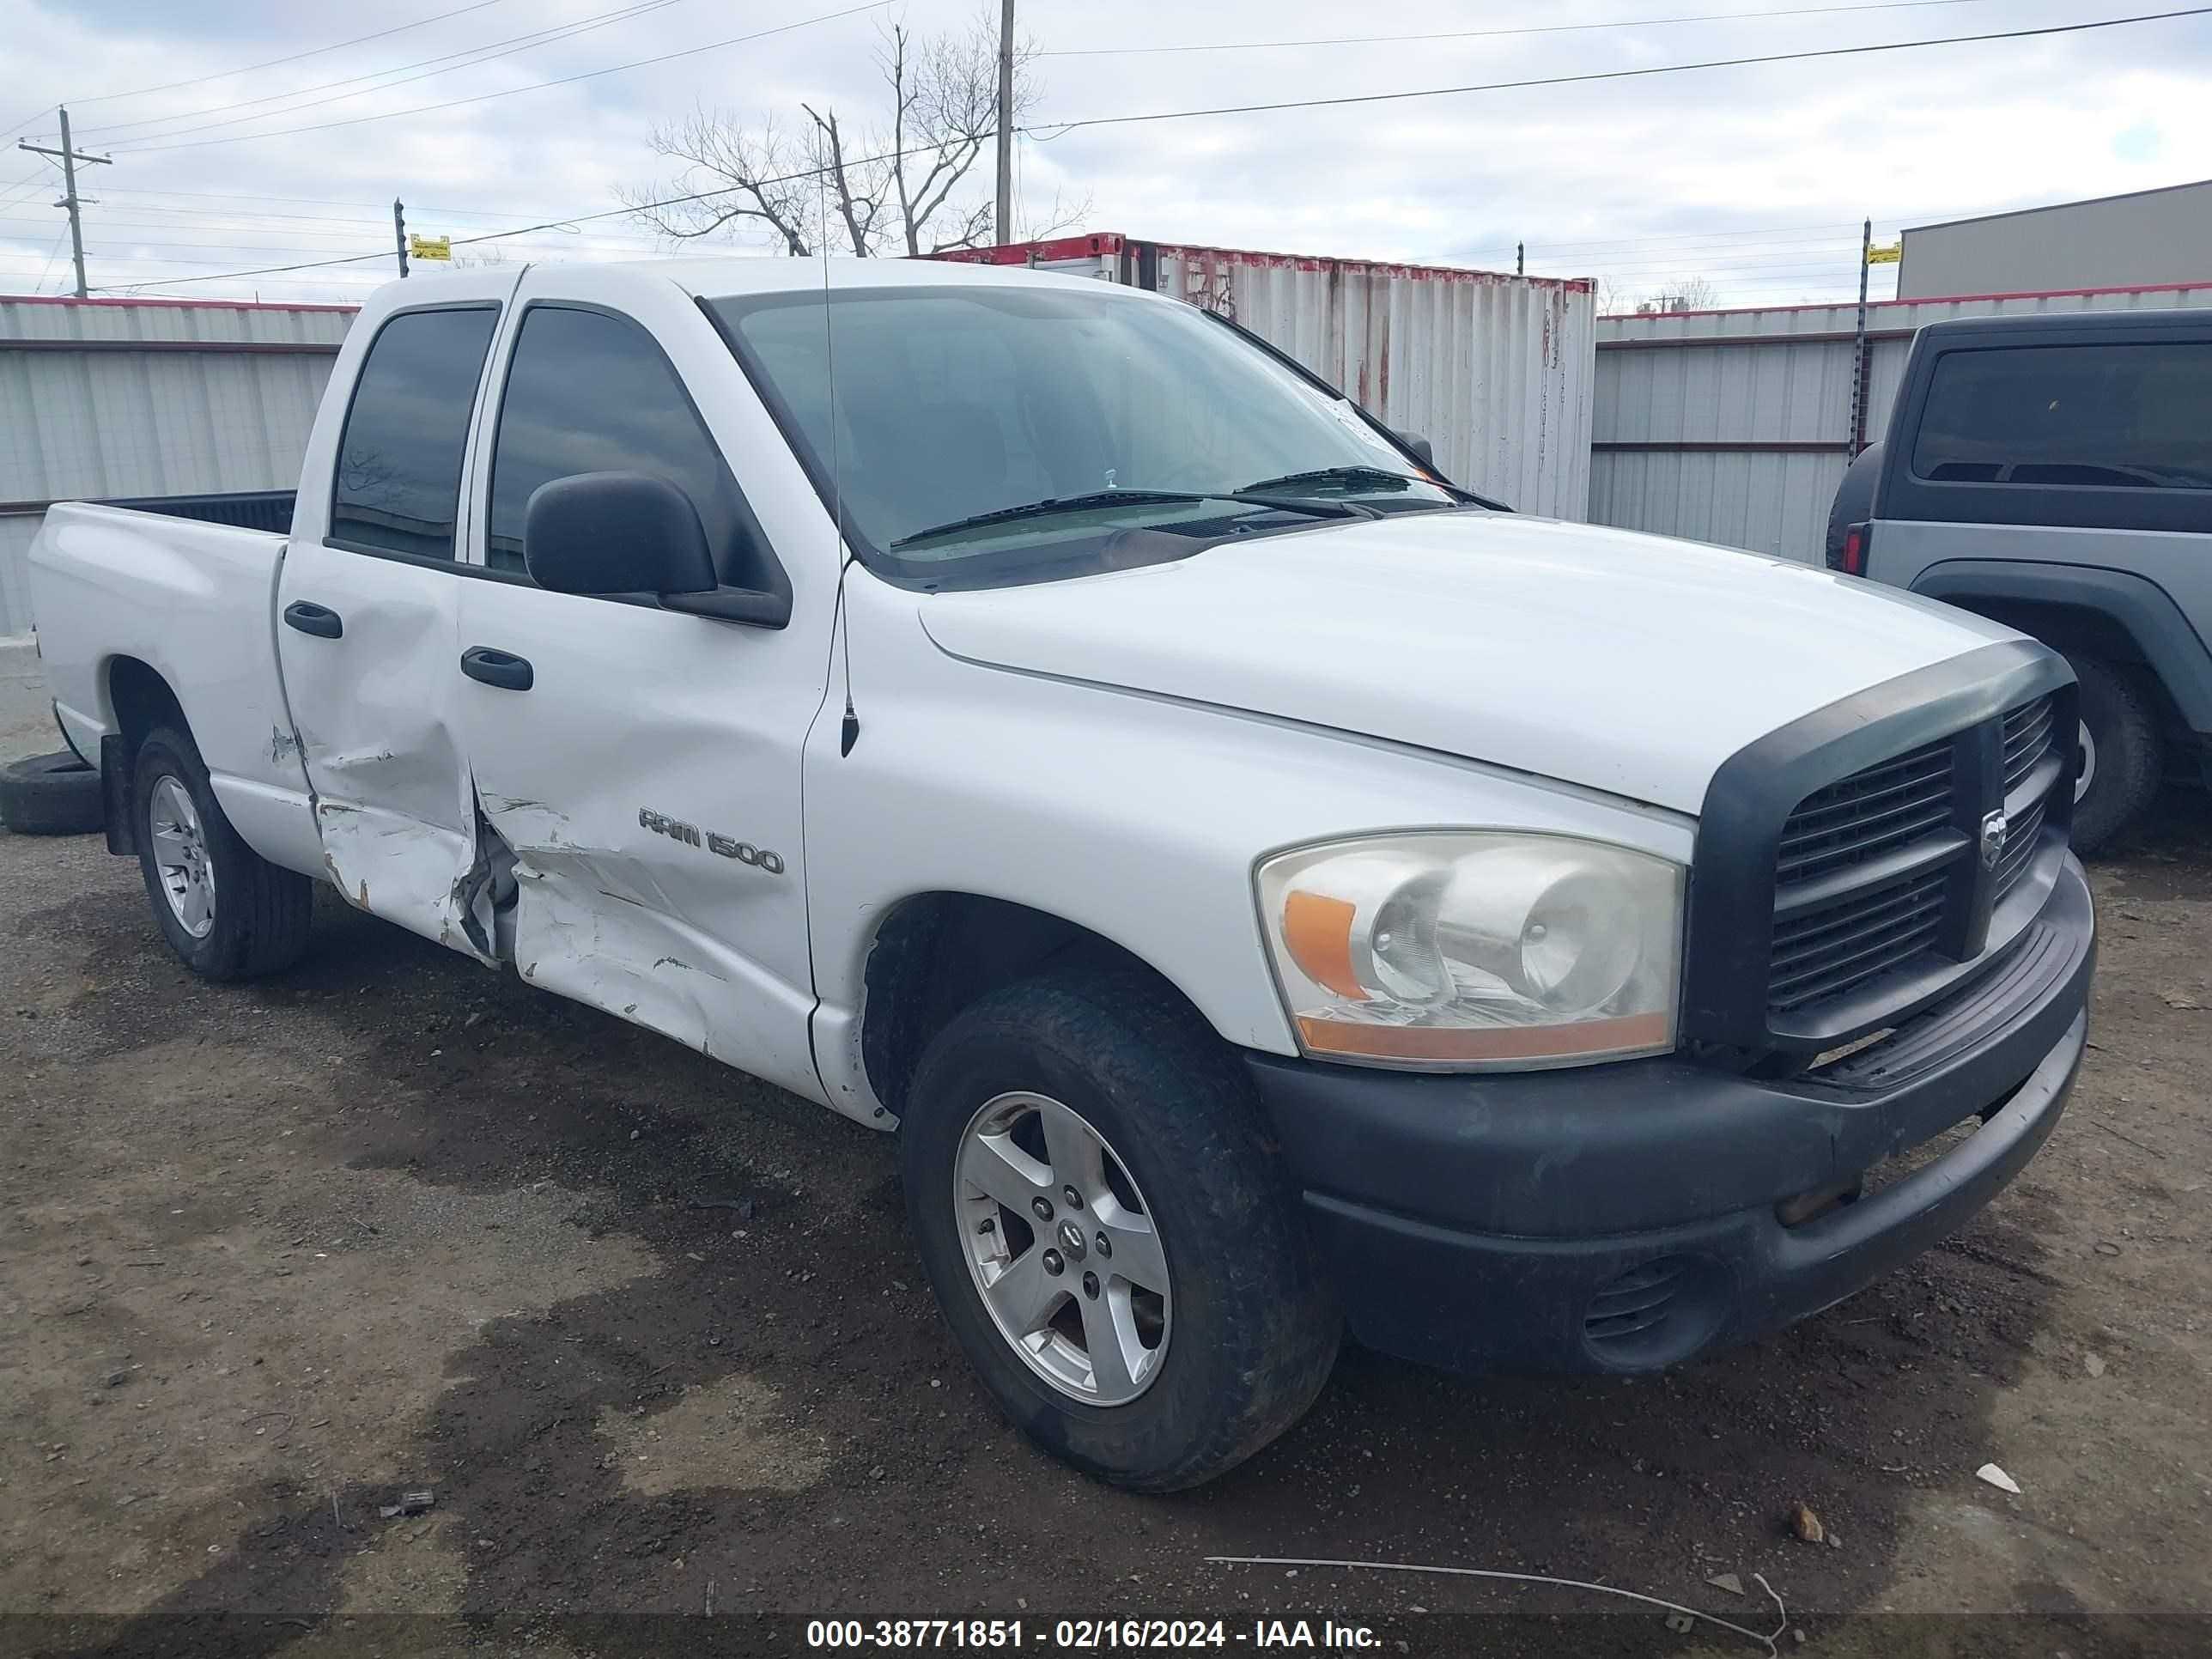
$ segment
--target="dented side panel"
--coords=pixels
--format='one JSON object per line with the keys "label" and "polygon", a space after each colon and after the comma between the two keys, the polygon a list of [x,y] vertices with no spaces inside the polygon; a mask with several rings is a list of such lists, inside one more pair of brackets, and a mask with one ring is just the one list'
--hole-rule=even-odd
{"label": "dented side panel", "polygon": [[[800,787],[801,749],[823,710],[839,567],[836,536],[807,478],[716,332],[684,289],[609,267],[535,266],[515,295],[517,320],[495,343],[473,445],[466,504],[468,559],[483,562],[507,362],[534,302],[584,301],[629,317],[657,341],[746,498],[792,588],[792,618],[781,630],[744,626],[616,600],[550,592],[524,582],[463,580],[459,644],[489,646],[529,659],[535,680],[525,693],[460,681],[456,714],[488,825],[514,854],[513,960],[525,979],[629,1020],[814,1100],[825,1100],[808,1035],[815,1000],[808,940]],[[564,452],[576,469],[656,466],[653,454],[624,453],[623,428],[592,421],[581,409]],[[525,410],[533,423],[559,425],[564,410]],[[659,416],[687,422],[691,412],[668,406]]]}
{"label": "dented side panel", "polygon": [[794,675],[788,635],[517,585],[463,582],[462,636],[531,659],[533,687],[522,694],[462,681],[456,704],[486,823],[514,856],[514,963],[526,981],[594,1006],[812,1097],[821,1096],[806,1034],[813,1004],[807,943],[799,790],[799,747],[823,694],[821,666]]}
{"label": "dented side panel", "polygon": [[473,786],[451,714],[459,651],[456,638],[459,579],[453,573],[312,544],[293,547],[286,561],[278,607],[302,599],[339,613],[344,633],[334,640],[276,626],[285,687],[313,797],[325,872],[348,902],[482,960],[490,956],[463,925],[467,908],[459,891],[478,860]]}

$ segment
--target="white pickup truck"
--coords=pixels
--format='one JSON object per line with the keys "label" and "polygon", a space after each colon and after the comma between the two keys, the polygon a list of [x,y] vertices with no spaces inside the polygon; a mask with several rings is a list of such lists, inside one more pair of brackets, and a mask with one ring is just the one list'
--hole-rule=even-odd
{"label": "white pickup truck", "polygon": [[1322,1388],[1341,1337],[1457,1370],[1645,1371],[1823,1309],[1962,1222],[2026,1163],[2056,1123],[2082,1054],[2094,934],[2088,889],[2067,846],[2076,689],[2062,659],[1999,624],[1804,566],[1508,513],[1443,481],[1408,440],[1224,322],[1154,295],[1034,273],[929,263],[712,261],[472,271],[392,283],[368,302],[337,360],[284,534],[208,522],[253,502],[55,507],[30,556],[43,657],[70,744],[102,769],[111,848],[138,856],[159,929],[192,969],[215,979],[279,970],[307,947],[313,888],[890,1131],[924,1266],[957,1337],[1004,1409],[1048,1448],[1097,1475],[1155,1491],[1205,1480],[1294,1423]]}

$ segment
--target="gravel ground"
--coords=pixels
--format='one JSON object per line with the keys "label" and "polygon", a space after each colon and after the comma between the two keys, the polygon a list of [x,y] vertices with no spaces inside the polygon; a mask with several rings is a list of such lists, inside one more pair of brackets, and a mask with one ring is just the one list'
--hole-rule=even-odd
{"label": "gravel ground", "polygon": [[[993,1413],[933,1312],[905,1234],[888,1141],[826,1112],[330,902],[306,963],[245,988],[197,983],[161,948],[135,866],[88,838],[0,842],[0,1654],[791,1651],[813,1617],[1021,1620],[1025,1647],[1054,1649],[1058,1618],[1221,1617],[1228,1649],[1350,1624],[1382,1652],[1762,1653],[1754,1637],[1584,1589],[1449,1577],[1208,1563],[1220,1555],[1345,1559],[1552,1575],[1683,1602],[1799,1653],[2068,1654],[2212,1650],[2212,1261],[2206,1221],[2212,1010],[2212,848],[2200,796],[2178,796],[2135,846],[2094,871],[2105,934],[2090,1058],[2067,1119],[2025,1176],[1958,1237],[1801,1328],[1666,1376],[1633,1381],[1458,1381],[1351,1352],[1310,1419],[1248,1467],[1197,1494],[1146,1500],[1098,1487],[1041,1456]],[[0,659],[0,753],[53,746],[20,657]],[[1797,1504],[1818,1513],[1826,1544],[1791,1535]],[[410,1488],[435,1493],[422,1514],[383,1513]],[[2013,1497],[1975,1478],[1992,1461],[2022,1488]]]}

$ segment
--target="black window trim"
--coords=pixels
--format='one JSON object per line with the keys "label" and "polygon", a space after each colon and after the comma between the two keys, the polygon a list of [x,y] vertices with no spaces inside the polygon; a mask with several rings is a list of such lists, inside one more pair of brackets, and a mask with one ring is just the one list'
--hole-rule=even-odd
{"label": "black window trim", "polygon": [[2070,490],[2111,489],[2133,493],[2148,490],[2212,490],[2212,484],[2078,484],[2057,482],[1937,478],[1920,470],[1920,450],[1926,438],[1926,413],[1945,362],[1970,355],[2044,350],[2093,351],[2125,347],[2197,346],[2212,349],[2212,330],[2202,339],[2168,337],[2037,340],[2032,335],[2015,341],[1992,340],[1951,346],[1936,353],[1929,372],[1927,386],[1916,410],[1911,453],[1905,459],[1912,483],[1923,486],[1961,484],[2005,489],[2040,488]]}
{"label": "black window trim", "polygon": [[[793,596],[787,569],[757,517],[736,467],[691,394],[683,375],[652,330],[629,313],[599,302],[546,295],[525,301],[516,316],[500,372],[496,394],[486,403],[488,437],[481,534],[467,552],[482,552],[483,558],[460,561],[471,574],[491,580],[536,588],[539,586],[524,571],[497,570],[489,565],[492,503],[501,427],[513,372],[532,312],[544,308],[599,314],[627,326],[643,337],[665,366],[697,426],[731,480],[741,532],[759,550],[767,591],[789,603]],[[572,595],[564,596],[598,601],[659,606],[656,596],[640,594]],[[712,550],[719,577],[726,582],[731,573],[722,568],[724,550]],[[702,309],[710,324],[714,320],[702,301]]]}
{"label": "black window trim", "polygon": [[2193,534],[2212,533],[2212,489],[1923,478],[1913,469],[1913,458],[1936,368],[1942,357],[1956,351],[2149,344],[2212,344],[2212,310],[2171,310],[2030,314],[1947,319],[1923,326],[1914,340],[1892,416],[1872,508],[1875,520],[2058,527]]}
{"label": "black window trim", "polygon": [[[460,537],[469,455],[475,428],[477,402],[483,388],[488,367],[499,337],[504,301],[495,299],[418,303],[395,308],[380,321],[364,351],[347,392],[347,404],[335,445],[325,509],[325,532],[321,544],[327,548],[434,568],[459,569],[464,564]],[[460,465],[456,478],[453,552],[442,558],[356,541],[331,533],[337,520],[337,495],[346,439],[366,370],[385,331],[399,319],[428,313],[489,311],[494,319],[476,375],[460,451]]]}

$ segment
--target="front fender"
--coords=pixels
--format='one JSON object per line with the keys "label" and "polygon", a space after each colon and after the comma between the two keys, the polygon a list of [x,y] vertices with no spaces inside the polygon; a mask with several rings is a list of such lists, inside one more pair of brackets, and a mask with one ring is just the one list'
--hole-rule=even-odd
{"label": "front fender", "polygon": [[877,1109],[860,1064],[857,1032],[868,952],[884,917],[913,894],[945,891],[1000,899],[1073,923],[1123,948],[1177,987],[1227,1042],[1283,1056],[1298,1052],[1271,971],[1255,896],[1253,866],[1272,851],[1321,840],[1419,827],[1523,828],[1608,839],[1687,862],[1693,825],[1681,816],[1430,751],[1263,717],[954,659],[929,641],[915,613],[928,599],[860,578],[848,586],[856,739],[843,754],[836,720],[823,720],[808,742],[805,782],[810,933],[818,997],[815,1054],[831,1101],[866,1121]]}

